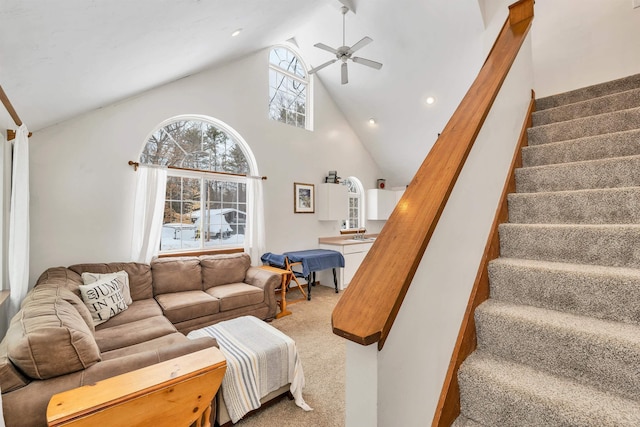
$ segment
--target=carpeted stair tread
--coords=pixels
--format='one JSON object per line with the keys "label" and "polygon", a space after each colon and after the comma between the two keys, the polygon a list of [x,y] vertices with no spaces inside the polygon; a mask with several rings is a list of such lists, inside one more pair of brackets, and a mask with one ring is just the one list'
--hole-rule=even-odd
{"label": "carpeted stair tread", "polygon": [[462,415],[460,415],[454,422],[451,426],[452,427],[484,427],[483,425],[476,422]]}
{"label": "carpeted stair tread", "polygon": [[631,187],[640,186],[640,155],[595,160],[520,168],[515,170],[516,186],[516,192],[521,193],[547,192],[558,191]]}
{"label": "carpeted stair tread", "polygon": [[519,258],[583,264],[592,264],[619,267],[640,268],[640,225],[636,224],[614,225],[605,224],[601,225],[531,224],[510,224],[506,223],[499,226],[500,242],[500,252],[502,257]]}
{"label": "carpeted stair tread", "polygon": [[605,96],[614,93],[625,91],[636,88],[640,88],[640,74],[634,75],[578,89],[542,98],[536,100],[536,108],[538,111],[574,103],[583,101],[589,99]]}
{"label": "carpeted stair tread", "polygon": [[561,427],[571,426],[594,427],[637,427],[640,423],[640,403],[578,383],[569,379],[552,375],[528,366],[508,361],[477,351],[464,361],[459,371],[458,377],[461,388],[461,407],[462,415],[475,420],[485,426],[498,427]]}
{"label": "carpeted stair tread", "polygon": [[631,268],[565,263],[514,258],[499,258],[489,263],[490,298],[506,302],[556,310],[581,315],[587,315],[601,319],[636,324],[640,324],[640,270]]}
{"label": "carpeted stair tread", "polygon": [[513,193],[508,195],[509,223],[530,223],[599,224],[611,224],[640,223],[640,187],[625,187],[621,188],[594,189],[548,192],[526,193]]}
{"label": "carpeted stair tread", "polygon": [[533,127],[528,129],[528,145],[536,145],[574,139],[640,128],[640,107],[617,111],[555,123]]}
{"label": "carpeted stair tread", "polygon": [[582,316],[531,306],[512,304],[490,298],[475,310],[475,318],[479,350],[506,359],[531,366],[549,373],[573,379],[581,383],[637,400],[640,396],[640,326]]}
{"label": "carpeted stair tread", "polygon": [[635,155],[640,155],[640,128],[631,130],[601,135],[533,146],[527,146],[522,149],[522,158],[524,167],[592,160]]}
{"label": "carpeted stair tread", "polygon": [[533,116],[534,127],[528,129],[528,146],[522,149],[523,166],[515,171],[516,193],[508,195],[509,222],[499,225],[500,257],[490,262],[488,269],[490,297],[474,311],[478,347],[462,364],[458,372],[461,413],[453,425],[457,427],[598,426],[640,426],[640,74],[537,100],[537,111]]}
{"label": "carpeted stair tread", "polygon": [[613,112],[619,110],[628,109],[640,106],[640,87],[633,89],[579,102],[534,112],[532,115],[533,126],[537,126],[596,115]]}

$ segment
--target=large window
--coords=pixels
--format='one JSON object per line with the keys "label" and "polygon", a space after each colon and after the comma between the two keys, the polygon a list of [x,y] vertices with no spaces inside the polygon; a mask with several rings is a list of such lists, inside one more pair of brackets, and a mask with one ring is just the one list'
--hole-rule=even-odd
{"label": "large window", "polygon": [[169,166],[167,181],[160,252],[208,249],[222,247],[243,247],[247,222],[247,177],[232,174],[246,175],[251,173],[251,156],[247,146],[234,131],[222,123],[210,118],[198,117],[182,117],[167,121],[151,134],[140,157],[140,164]]}
{"label": "large window", "polygon": [[348,217],[345,222],[343,228],[350,229],[355,229],[364,228],[364,218],[363,195],[363,190],[361,182],[355,177],[347,177],[342,183],[348,187]]}
{"label": "large window", "polygon": [[269,115],[271,119],[302,128],[311,129],[309,93],[309,79],[305,66],[299,57],[289,48],[282,46],[276,46],[270,51],[269,62]]}

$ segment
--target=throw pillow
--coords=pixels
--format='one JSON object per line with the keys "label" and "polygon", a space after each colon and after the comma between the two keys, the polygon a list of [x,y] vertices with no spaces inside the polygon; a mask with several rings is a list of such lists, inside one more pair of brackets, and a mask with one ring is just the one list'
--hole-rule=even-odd
{"label": "throw pillow", "polygon": [[81,276],[84,284],[86,285],[94,283],[100,279],[114,276],[117,278],[126,303],[127,305],[131,305],[133,301],[130,292],[129,277],[126,271],[122,270],[115,273],[108,273],[104,274],[96,273],[84,272]]}
{"label": "throw pillow", "polygon": [[112,317],[128,308],[117,277],[112,276],[110,277],[104,277],[94,283],[79,286],[83,301],[91,313],[93,321],[96,326],[107,321]]}

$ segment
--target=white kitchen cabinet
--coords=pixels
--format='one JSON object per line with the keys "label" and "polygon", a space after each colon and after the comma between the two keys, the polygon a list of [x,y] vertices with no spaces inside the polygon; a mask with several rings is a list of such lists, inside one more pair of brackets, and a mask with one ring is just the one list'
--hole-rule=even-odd
{"label": "white kitchen cabinet", "polygon": [[320,249],[326,249],[339,251],[343,254],[345,261],[345,268],[339,269],[338,278],[338,285],[340,290],[345,289],[350,283],[372,245],[374,243],[370,241],[371,242],[356,243],[340,245],[320,244]]}
{"label": "white kitchen cabinet", "polygon": [[345,185],[328,183],[324,183],[317,186],[316,203],[316,208],[319,220],[343,220],[347,218],[348,196],[348,190]]}
{"label": "white kitchen cabinet", "polygon": [[366,201],[367,199],[367,220],[384,220],[388,219],[396,205],[396,192],[391,190],[371,189],[367,191]]}

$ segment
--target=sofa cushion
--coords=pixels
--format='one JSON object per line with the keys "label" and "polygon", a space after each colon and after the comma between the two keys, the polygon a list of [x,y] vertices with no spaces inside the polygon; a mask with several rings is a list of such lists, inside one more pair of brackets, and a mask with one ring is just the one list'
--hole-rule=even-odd
{"label": "sofa cushion", "polygon": [[4,339],[0,344],[0,390],[5,393],[21,388],[29,383],[29,379],[26,378],[20,373],[9,359],[7,352],[7,339]]}
{"label": "sofa cushion", "polygon": [[84,284],[79,274],[74,271],[64,267],[54,267],[48,269],[40,275],[36,283],[36,287],[42,284],[50,284],[64,287],[72,291],[78,296],[80,296],[79,285]]}
{"label": "sofa cushion", "polygon": [[47,283],[43,283],[38,285],[27,294],[21,305],[23,306],[30,301],[38,301],[45,303],[57,297],[69,302],[78,312],[93,334],[94,331],[94,325],[91,313],[79,295],[79,288],[78,290],[78,296],[68,288],[55,284]]}
{"label": "sofa cushion", "polygon": [[259,303],[264,302],[265,293],[262,289],[243,283],[230,283],[232,284],[220,285],[207,289],[205,292],[214,297],[220,299],[220,311],[226,311]]}
{"label": "sofa cushion", "polygon": [[157,258],[152,261],[151,268],[153,279],[153,290],[154,296],[162,294],[186,291],[202,290],[202,281],[200,264],[200,260],[196,257],[170,257],[166,258]]}
{"label": "sofa cushion", "polygon": [[26,301],[19,313],[13,318],[6,335],[8,346],[8,357],[24,374],[31,378],[38,379],[46,379],[81,370],[94,364],[100,360],[100,352],[92,332],[78,312],[71,304],[62,298],[56,296],[47,301],[39,300]]}
{"label": "sofa cushion", "polygon": [[128,308],[123,294],[119,280],[115,275],[104,275],[102,279],[87,285],[79,285],[83,300],[92,315],[94,325],[98,325],[105,322]]}
{"label": "sofa cushion", "polygon": [[84,272],[100,273],[104,274],[109,273],[115,273],[119,271],[126,271],[129,277],[129,281],[130,293],[133,301],[151,298],[153,297],[151,269],[149,265],[140,263],[129,262],[125,263],[103,263],[81,264],[72,265],[68,268],[80,275]]}
{"label": "sofa cushion", "polygon": [[177,330],[169,320],[163,316],[156,316],[104,329],[96,330],[95,339],[101,352],[105,352],[134,345],[177,332]]}
{"label": "sofa cushion", "polygon": [[115,273],[111,273],[103,274],[99,273],[83,272],[81,276],[84,285],[92,284],[101,279],[107,277],[113,277],[117,279],[121,291],[124,297],[125,302],[128,306],[133,302],[130,294],[129,279],[128,274],[123,270]]}
{"label": "sofa cushion", "polygon": [[243,282],[247,271],[251,264],[251,260],[249,255],[245,253],[235,253],[233,254],[205,255],[200,257],[200,262],[202,269],[202,275],[203,287],[205,290],[211,287],[216,286],[233,283]]}
{"label": "sofa cushion", "polygon": [[173,323],[177,323],[195,318],[217,313],[220,311],[220,302],[215,298],[202,291],[187,291],[183,292],[168,293],[156,296],[156,299],[161,307],[165,316]]}
{"label": "sofa cushion", "polygon": [[160,350],[168,346],[171,346],[188,341],[185,335],[179,332],[174,332],[174,333],[156,338],[136,344],[116,349],[102,353],[103,360],[110,360],[150,350]]}
{"label": "sofa cushion", "polygon": [[128,309],[96,327],[96,331],[129,323],[156,316],[162,316],[162,310],[154,298],[148,298],[150,299],[138,300],[133,302]]}

